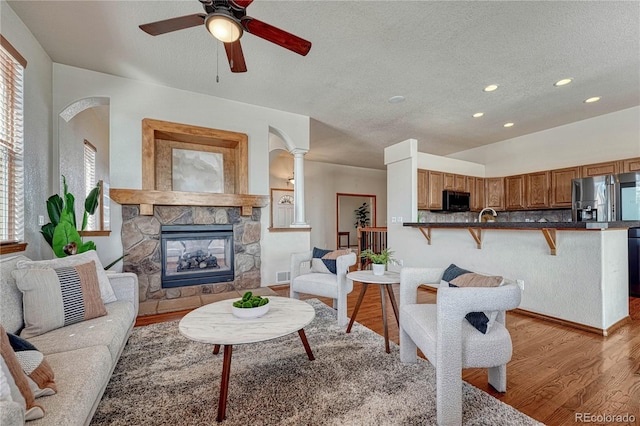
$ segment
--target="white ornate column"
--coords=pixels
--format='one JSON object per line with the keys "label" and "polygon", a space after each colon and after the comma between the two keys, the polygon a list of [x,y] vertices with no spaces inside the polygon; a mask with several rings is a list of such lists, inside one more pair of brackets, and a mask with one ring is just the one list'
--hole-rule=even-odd
{"label": "white ornate column", "polygon": [[291,152],[294,156],[294,175],[295,179],[294,188],[294,221],[291,225],[291,227],[304,228],[310,225],[306,223],[304,207],[305,203],[304,198],[304,155],[309,151],[302,149],[295,149]]}

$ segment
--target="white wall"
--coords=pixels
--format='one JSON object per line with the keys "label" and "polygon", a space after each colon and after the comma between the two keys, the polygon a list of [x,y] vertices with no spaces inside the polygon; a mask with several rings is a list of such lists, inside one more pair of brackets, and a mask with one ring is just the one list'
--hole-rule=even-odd
{"label": "white wall", "polygon": [[39,232],[38,216],[42,214],[47,222],[46,200],[57,188],[51,184],[53,177],[57,175],[57,170],[53,171],[52,130],[52,61],[27,28],[5,1],[0,1],[0,26],[2,34],[27,61],[24,77],[24,122],[25,216],[25,240],[28,244],[25,255],[34,259],[45,259],[53,257],[53,252]]}
{"label": "white wall", "polygon": [[[53,64],[53,108],[56,114],[77,100],[92,97],[110,97],[110,175],[112,188],[141,189],[141,120],[147,118],[247,133],[249,142],[249,192],[253,194],[269,195],[269,127],[273,126],[286,134],[299,148],[309,149],[309,121],[308,117],[222,99],[210,96],[113,76],[59,64]],[[113,202],[111,212],[111,237],[94,237],[101,260],[106,263],[120,256],[122,249],[120,234],[122,220],[120,206]],[[271,282],[271,272],[264,270],[272,267],[270,254],[280,250],[281,245],[265,237],[269,223],[268,207],[262,210],[261,223],[263,232],[261,242],[263,256],[261,270],[264,285]],[[57,134],[57,122],[55,126],[54,134]]]}
{"label": "white wall", "polygon": [[413,138],[386,148],[384,156],[387,167],[387,193],[388,199],[387,214],[390,219],[388,225],[388,247],[395,253],[394,257],[405,264],[405,253],[398,250],[404,245],[404,241],[398,236],[403,227],[402,222],[417,222],[417,141]]}
{"label": "white wall", "polygon": [[311,245],[319,248],[332,249],[336,247],[336,193],[342,193],[376,195],[376,225],[382,227],[387,225],[387,194],[386,171],[318,162],[305,161],[305,206],[306,218],[311,227]]}
{"label": "white wall", "polygon": [[[89,141],[96,149],[96,182],[102,179],[105,183],[110,184],[109,155],[109,122],[103,120],[108,118],[109,106],[99,106],[84,110],[73,117],[68,123],[59,117],[59,147],[60,157],[59,162],[61,175],[65,176],[69,190],[76,198],[75,207],[78,230],[81,226],[87,190],[84,180],[84,140]],[[95,215],[96,225],[100,219],[98,210]]]}
{"label": "white wall", "polygon": [[470,176],[485,177],[485,165],[467,161],[419,152],[417,154],[417,160],[418,168],[422,169],[452,173]]}
{"label": "white wall", "polygon": [[504,176],[621,159],[640,156],[640,106],[639,106],[527,135],[453,154],[447,157],[483,164],[486,169],[486,176]]}

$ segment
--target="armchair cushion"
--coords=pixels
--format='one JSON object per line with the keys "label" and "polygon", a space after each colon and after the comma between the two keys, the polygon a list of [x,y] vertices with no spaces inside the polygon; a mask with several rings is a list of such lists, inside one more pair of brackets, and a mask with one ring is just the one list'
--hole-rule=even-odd
{"label": "armchair cushion", "polygon": [[351,250],[325,250],[314,247],[311,262],[311,272],[337,274],[336,265],[336,259],[340,256],[351,253]]}
{"label": "armchair cushion", "polygon": [[[443,280],[448,282],[450,287],[498,287],[504,283],[503,277],[499,276],[490,276],[474,273],[459,267],[452,263],[445,271],[443,275]],[[488,312],[470,312],[465,317],[470,324],[483,334],[485,334],[492,328],[498,314],[497,310]]]}

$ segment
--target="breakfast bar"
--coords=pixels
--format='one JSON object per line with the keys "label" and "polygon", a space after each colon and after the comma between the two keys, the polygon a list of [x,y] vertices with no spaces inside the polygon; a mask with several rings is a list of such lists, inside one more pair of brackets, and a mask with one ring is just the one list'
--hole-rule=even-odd
{"label": "breakfast bar", "polygon": [[639,222],[421,222],[403,223],[400,231],[403,245],[397,249],[396,257],[405,259],[405,266],[445,267],[452,263],[467,269],[525,281],[520,310],[539,317],[554,320],[586,330],[605,335],[628,320],[628,265],[627,228],[640,226]]}

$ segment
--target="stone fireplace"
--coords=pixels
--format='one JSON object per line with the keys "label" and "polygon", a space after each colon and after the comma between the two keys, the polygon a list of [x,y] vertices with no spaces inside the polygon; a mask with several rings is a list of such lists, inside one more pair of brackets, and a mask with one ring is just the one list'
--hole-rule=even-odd
{"label": "stone fireplace", "polygon": [[[125,256],[124,261],[124,271],[138,274],[140,301],[177,299],[209,294],[213,294],[257,288],[260,286],[260,219],[261,209],[253,209],[251,216],[241,216],[239,207],[161,206],[155,206],[153,216],[140,215],[139,206],[123,205],[122,242]],[[176,284],[167,279],[163,284],[163,258],[169,257],[171,261],[197,255],[199,249],[205,257],[198,262],[206,267],[206,253],[212,254],[208,257],[209,269],[217,273],[220,269],[231,270],[231,276],[222,274],[222,279],[207,278],[198,273],[194,274],[187,271],[187,281]],[[215,230],[232,235],[232,244],[225,249],[234,251],[225,253],[220,241],[228,236],[211,237],[209,233],[204,238],[207,250],[195,244],[188,244],[189,249],[181,250],[169,245],[168,253],[163,253],[162,228],[177,231],[177,235],[184,236],[180,231],[188,228],[187,226],[202,230]],[[214,268],[211,256],[216,257],[219,268]],[[175,264],[175,273],[170,275],[180,275]],[[178,247],[183,247],[183,243],[178,243]],[[224,264],[233,261],[232,265]]]}

